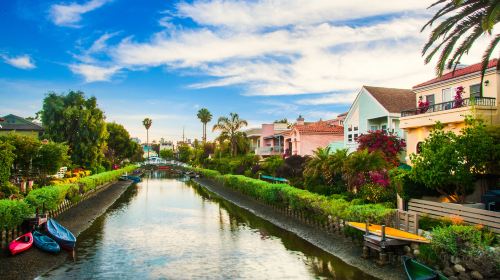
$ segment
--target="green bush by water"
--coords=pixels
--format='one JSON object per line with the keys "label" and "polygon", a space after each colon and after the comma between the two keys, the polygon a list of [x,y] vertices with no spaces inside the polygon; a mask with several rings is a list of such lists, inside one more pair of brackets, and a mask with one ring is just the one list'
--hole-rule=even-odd
{"label": "green bush by water", "polygon": [[349,202],[339,196],[330,197],[313,193],[306,190],[299,189],[286,184],[274,184],[240,175],[222,175],[217,171],[198,168],[193,169],[204,176],[215,180],[222,183],[226,186],[268,203],[282,207],[288,207],[293,210],[302,211],[315,220],[325,221],[329,216],[345,220],[361,222],[368,220],[373,223],[387,223],[394,212],[395,211],[384,204],[359,204],[363,202],[355,199]]}
{"label": "green bush by water", "polygon": [[126,172],[131,172],[138,167],[131,165],[120,169],[101,173],[82,178],[72,184],[63,184],[47,186],[33,190],[28,194],[24,200],[16,200],[0,199],[0,228],[11,228],[21,224],[24,218],[34,213],[37,208],[41,210],[44,208],[48,211],[56,210],[65,199],[75,202],[81,200],[81,195],[103,184],[117,180],[120,176]]}

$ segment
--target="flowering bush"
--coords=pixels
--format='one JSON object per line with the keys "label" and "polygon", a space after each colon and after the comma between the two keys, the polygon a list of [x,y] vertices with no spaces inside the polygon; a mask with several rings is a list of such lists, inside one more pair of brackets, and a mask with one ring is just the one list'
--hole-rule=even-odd
{"label": "flowering bush", "polygon": [[454,104],[453,108],[459,108],[463,106],[464,101],[462,97],[464,90],[463,86],[460,86],[456,88],[456,93],[454,99]]}
{"label": "flowering bush", "polygon": [[418,113],[425,113],[429,109],[430,103],[430,102],[426,100],[424,101],[422,97],[422,96],[419,97],[418,106]]}
{"label": "flowering bush", "polygon": [[387,162],[394,166],[398,166],[399,164],[398,154],[404,150],[406,146],[405,140],[400,138],[399,136],[393,133],[388,133],[382,130],[378,130],[376,131],[371,131],[365,134],[361,134],[356,140],[358,143],[358,151],[367,149],[369,153],[376,151],[380,151],[383,155]]}

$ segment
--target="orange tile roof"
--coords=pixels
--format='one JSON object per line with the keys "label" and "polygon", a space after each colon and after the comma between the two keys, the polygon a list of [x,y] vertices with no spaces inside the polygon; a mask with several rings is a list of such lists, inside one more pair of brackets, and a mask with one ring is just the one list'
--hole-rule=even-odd
{"label": "orange tile roof", "polygon": [[[476,72],[480,72],[482,67],[480,62],[475,64],[471,65],[457,70],[453,72],[453,71],[443,75],[417,85],[413,86],[413,89],[433,84],[439,82],[462,76],[469,74],[475,73]],[[495,67],[499,69],[500,64],[498,64],[498,59],[491,59],[488,64],[487,69]]]}
{"label": "orange tile roof", "polygon": [[301,133],[324,133],[343,134],[344,130],[343,126],[333,125],[325,121],[319,121],[313,123],[301,125],[295,125],[294,128],[298,130]]}

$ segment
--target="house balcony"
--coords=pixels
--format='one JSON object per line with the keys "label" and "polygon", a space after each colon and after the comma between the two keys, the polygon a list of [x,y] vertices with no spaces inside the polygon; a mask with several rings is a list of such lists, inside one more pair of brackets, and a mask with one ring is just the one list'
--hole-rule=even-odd
{"label": "house balcony", "polygon": [[460,123],[464,121],[465,116],[473,114],[471,110],[473,105],[477,115],[481,115],[487,117],[492,116],[496,116],[497,107],[496,98],[486,97],[477,97],[473,99],[466,98],[462,100],[461,104],[455,101],[450,101],[404,111],[401,112],[400,125],[401,129],[428,126],[432,126],[438,121],[444,124],[451,123]]}
{"label": "house balcony", "polygon": [[262,147],[258,148],[255,150],[257,155],[266,156],[276,155],[280,155],[283,154],[284,150],[282,146],[265,146],[267,147]]}

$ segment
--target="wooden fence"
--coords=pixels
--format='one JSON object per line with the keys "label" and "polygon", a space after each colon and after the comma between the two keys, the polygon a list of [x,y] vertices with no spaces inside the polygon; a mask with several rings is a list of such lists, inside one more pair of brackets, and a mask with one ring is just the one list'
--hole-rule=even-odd
{"label": "wooden fence", "polygon": [[[66,199],[62,202],[56,210],[48,211],[46,215],[50,218],[54,218],[67,210],[93,196],[100,191],[103,190],[115,182],[110,182],[97,187],[89,192],[82,194],[80,201],[72,202]],[[5,249],[11,241],[17,237],[22,234],[21,226],[16,226],[18,227],[7,229],[2,229],[0,232],[0,245],[1,249]]]}
{"label": "wooden fence", "polygon": [[449,203],[444,203],[415,199],[411,199],[409,202],[409,207],[408,209],[410,213],[415,213],[421,216],[426,215],[432,218],[452,217],[460,218],[466,223],[476,225],[482,225],[489,228],[496,233],[500,233],[500,213],[498,212],[490,211],[468,207],[457,204]]}

